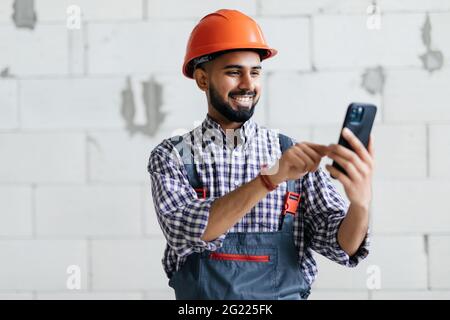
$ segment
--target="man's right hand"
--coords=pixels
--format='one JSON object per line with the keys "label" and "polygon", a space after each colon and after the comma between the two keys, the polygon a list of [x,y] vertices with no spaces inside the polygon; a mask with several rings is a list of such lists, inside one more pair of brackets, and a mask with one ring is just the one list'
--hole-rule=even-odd
{"label": "man's right hand", "polygon": [[[233,226],[261,200],[267,195],[268,190],[260,179],[255,178],[223,196],[214,200],[211,206],[207,226],[201,238],[204,241],[211,241],[223,234]],[[317,170],[320,163],[321,158],[328,154],[328,147],[321,145],[305,142],[301,143],[297,143],[283,153],[281,158],[270,168],[266,174],[274,173],[268,176],[269,180],[275,185],[287,180],[300,178],[308,172]],[[264,170],[260,173],[264,174]],[[235,205],[239,202],[239,206]]]}
{"label": "man's right hand", "polygon": [[318,169],[321,159],[328,154],[329,151],[328,146],[307,142],[302,142],[300,143],[296,143],[283,153],[281,157],[274,166],[267,170],[263,170],[262,173],[269,175],[269,179],[275,184],[277,185],[287,180],[292,180],[301,178],[309,172],[313,172]]}

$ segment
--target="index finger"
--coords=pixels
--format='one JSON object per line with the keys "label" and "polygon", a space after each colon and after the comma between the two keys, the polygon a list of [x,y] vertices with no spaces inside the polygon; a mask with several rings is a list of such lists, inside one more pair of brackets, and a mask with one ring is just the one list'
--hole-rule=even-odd
{"label": "index finger", "polygon": [[373,141],[373,136],[374,135],[370,134],[368,145],[368,149],[369,153],[373,159],[374,156],[374,152]]}
{"label": "index finger", "polygon": [[317,144],[309,142],[305,142],[305,144],[306,144],[313,149],[323,157],[327,155],[329,151],[329,150],[328,146],[320,144]]}
{"label": "index finger", "polygon": [[370,157],[369,156],[368,151],[360,140],[356,136],[351,130],[345,127],[342,132],[344,138],[347,140],[354,150],[359,156],[359,157],[365,161],[370,161]]}

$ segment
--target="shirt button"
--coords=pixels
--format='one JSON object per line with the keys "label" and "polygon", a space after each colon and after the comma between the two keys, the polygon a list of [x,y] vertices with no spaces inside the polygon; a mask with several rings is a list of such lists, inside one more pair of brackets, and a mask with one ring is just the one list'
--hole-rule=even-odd
{"label": "shirt button", "polygon": [[240,184],[238,180],[235,180],[234,182],[235,186],[238,186]]}

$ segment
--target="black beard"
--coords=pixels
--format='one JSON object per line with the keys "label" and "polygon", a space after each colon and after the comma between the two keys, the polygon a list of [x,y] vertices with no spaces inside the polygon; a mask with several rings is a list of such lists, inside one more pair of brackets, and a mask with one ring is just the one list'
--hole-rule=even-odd
{"label": "black beard", "polygon": [[[230,121],[235,122],[244,122],[250,119],[254,112],[255,107],[259,100],[259,99],[255,100],[252,105],[250,109],[243,107],[238,107],[237,111],[233,109],[227,101],[223,101],[213,86],[211,84],[209,94],[210,92],[210,102],[213,107],[223,116]],[[241,92],[243,93],[237,93],[240,95],[245,95],[249,92]],[[254,95],[254,93],[249,93],[250,94]]]}

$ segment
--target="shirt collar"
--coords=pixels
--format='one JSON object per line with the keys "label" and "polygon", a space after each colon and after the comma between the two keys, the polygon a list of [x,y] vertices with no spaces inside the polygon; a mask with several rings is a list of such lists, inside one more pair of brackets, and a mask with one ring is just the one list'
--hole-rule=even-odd
{"label": "shirt collar", "polygon": [[[252,118],[251,118],[246,121],[238,128],[234,132],[234,136],[239,137],[238,141],[240,140],[245,148],[248,144],[255,135],[256,129],[256,124]],[[227,133],[222,128],[219,123],[218,123],[207,113],[204,122],[203,120],[202,126],[204,130],[213,130],[221,133],[222,138],[227,139],[227,134],[228,133],[230,140],[232,137],[233,131],[227,129]],[[211,134],[204,135],[204,140],[211,140]],[[213,133],[212,133],[212,135],[218,135]]]}

